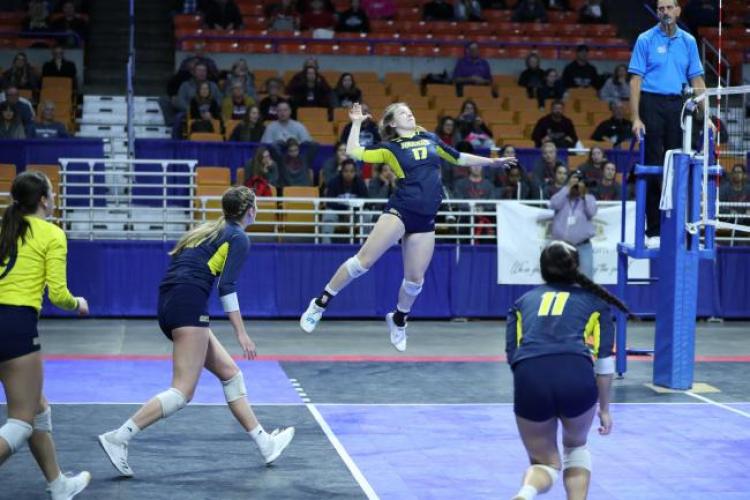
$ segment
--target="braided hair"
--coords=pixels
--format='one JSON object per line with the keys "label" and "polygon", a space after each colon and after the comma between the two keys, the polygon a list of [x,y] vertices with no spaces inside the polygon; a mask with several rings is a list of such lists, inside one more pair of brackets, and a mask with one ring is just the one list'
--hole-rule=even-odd
{"label": "braided hair", "polygon": [[576,284],[624,312],[631,319],[637,319],[621,300],[580,272],[578,251],[575,247],[565,242],[557,240],[550,243],[543,251],[540,258],[540,267],[542,276],[545,282],[550,283]]}

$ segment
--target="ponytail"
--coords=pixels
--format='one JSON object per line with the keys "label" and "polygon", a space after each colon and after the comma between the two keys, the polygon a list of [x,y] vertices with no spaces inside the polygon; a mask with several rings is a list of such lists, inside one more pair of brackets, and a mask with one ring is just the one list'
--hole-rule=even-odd
{"label": "ponytail", "polygon": [[601,286],[597,284],[588,277],[577,270],[574,281],[584,289],[592,293],[609,304],[613,305],[627,315],[628,319],[638,319],[620,299]]}
{"label": "ponytail", "polygon": [[245,186],[231,187],[222,195],[222,207],[223,215],[214,221],[204,223],[194,228],[183,236],[169,253],[172,257],[186,248],[191,248],[199,245],[205,241],[211,241],[215,239],[222,233],[228,222],[240,222],[244,217],[249,208],[255,208],[255,194],[251,189]]}
{"label": "ponytail", "polygon": [[51,185],[44,173],[27,171],[22,173],[15,178],[11,187],[11,204],[5,209],[0,226],[0,265],[5,265],[6,261],[15,257],[18,251],[18,241],[25,242],[27,234],[30,230],[30,225],[24,216],[36,213],[42,197],[51,198]]}

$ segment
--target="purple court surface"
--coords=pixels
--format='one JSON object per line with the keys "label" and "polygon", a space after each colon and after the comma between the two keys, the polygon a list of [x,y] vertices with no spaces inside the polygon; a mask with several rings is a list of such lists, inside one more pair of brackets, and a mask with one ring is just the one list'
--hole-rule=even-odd
{"label": "purple court surface", "polygon": [[[272,468],[263,467],[251,443],[227,411],[221,386],[210,373],[204,372],[190,407],[138,435],[131,445],[130,460],[137,477],[121,481],[96,444],[95,435],[117,426],[145,401],[170,384],[169,346],[148,321],[90,321],[80,330],[73,321],[42,321],[45,362],[45,394],[53,406],[56,440],[64,470],[90,470],[95,480],[79,498],[152,499],[288,499],[369,498],[398,499],[508,499],[517,491],[527,459],[516,431],[512,408],[512,378],[502,361],[501,322],[445,323],[412,322],[408,359],[390,351],[379,322],[330,322],[313,336],[301,334],[292,322],[253,322],[250,333],[265,359],[240,362],[251,402],[267,430],[283,424],[298,428],[294,443]],[[613,402],[614,432],[602,437],[593,429],[589,440],[594,466],[589,499],[626,500],[677,499],[683,500],[750,499],[747,472],[750,468],[750,379],[746,324],[700,326],[697,336],[696,388],[691,392],[658,392],[649,387],[652,366],[648,359],[631,363],[624,378],[614,383]],[[43,498],[44,484],[26,448],[0,468],[0,498],[26,499]],[[239,353],[227,325],[217,322],[216,335],[233,354]],[[647,345],[652,339],[648,323],[633,329],[632,342]],[[566,496],[560,480],[550,493],[539,498],[562,499]],[[98,331],[119,332],[113,338],[97,336]]]}

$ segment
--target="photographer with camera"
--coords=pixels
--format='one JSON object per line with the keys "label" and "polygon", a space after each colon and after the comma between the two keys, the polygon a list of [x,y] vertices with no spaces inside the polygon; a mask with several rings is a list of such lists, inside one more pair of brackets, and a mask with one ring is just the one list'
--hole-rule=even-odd
{"label": "photographer with camera", "polygon": [[588,278],[593,279],[593,248],[590,240],[595,234],[595,228],[592,220],[597,212],[597,205],[596,198],[590,193],[584,175],[579,169],[569,175],[567,184],[551,197],[549,205],[555,211],[551,229],[551,239],[564,241],[576,247],[579,255],[579,269]]}

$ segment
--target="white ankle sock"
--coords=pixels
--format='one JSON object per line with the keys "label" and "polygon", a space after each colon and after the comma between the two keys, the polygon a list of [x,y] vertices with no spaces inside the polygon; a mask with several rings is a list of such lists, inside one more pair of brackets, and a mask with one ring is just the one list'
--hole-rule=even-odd
{"label": "white ankle sock", "polygon": [[262,426],[259,424],[255,428],[247,432],[260,448],[267,446],[270,442],[271,438],[269,434],[265,432]]}
{"label": "white ankle sock", "polygon": [[141,430],[135,423],[132,419],[128,419],[115,433],[112,437],[116,442],[121,443],[127,443]]}
{"label": "white ankle sock", "polygon": [[536,488],[530,485],[524,485],[519,491],[516,496],[524,499],[525,500],[533,500],[536,496],[538,492]]}
{"label": "white ankle sock", "polygon": [[59,491],[63,489],[65,485],[67,478],[61,472],[56,479],[48,483],[48,487],[53,491]]}

